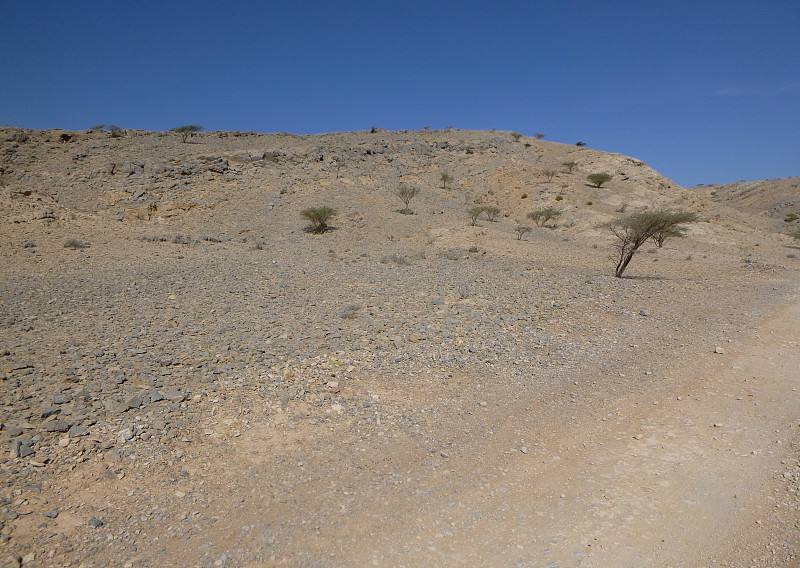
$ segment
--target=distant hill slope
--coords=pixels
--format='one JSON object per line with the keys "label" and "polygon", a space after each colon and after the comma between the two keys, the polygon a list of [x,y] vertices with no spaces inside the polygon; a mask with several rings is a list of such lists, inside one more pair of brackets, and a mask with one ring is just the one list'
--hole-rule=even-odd
{"label": "distant hill slope", "polygon": [[772,231],[782,232],[790,225],[797,225],[797,221],[800,217],[800,177],[792,177],[760,181],[746,181],[728,184],[722,184],[698,186],[691,189],[722,205],[726,205],[744,213],[754,216],[762,216],[769,220],[768,229]]}
{"label": "distant hill slope", "polygon": [[[197,133],[184,144],[178,136],[162,132],[126,131],[122,136],[103,131],[38,131],[0,128],[0,163],[6,214],[17,222],[43,215],[61,216],[73,212],[129,221],[154,221],[177,218],[210,221],[208,212],[214,209],[216,226],[224,219],[240,226],[257,210],[292,209],[327,202],[350,215],[372,217],[399,207],[395,193],[400,183],[417,186],[422,192],[411,204],[412,208],[463,219],[466,208],[477,204],[498,206],[504,216],[523,221],[528,210],[545,205],[557,205],[565,210],[562,220],[578,229],[587,229],[625,209],[658,205],[698,207],[696,193],[685,190],[635,158],[503,132],[447,130],[352,132],[308,135],[213,132]],[[589,173],[609,172],[613,178],[599,189],[586,181]],[[297,224],[297,212],[292,210],[292,223]],[[443,172],[452,180],[442,184]]]}

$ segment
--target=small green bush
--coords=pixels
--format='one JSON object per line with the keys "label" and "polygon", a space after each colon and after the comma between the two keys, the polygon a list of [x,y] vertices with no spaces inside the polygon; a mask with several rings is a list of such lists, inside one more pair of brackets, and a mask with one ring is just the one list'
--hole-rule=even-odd
{"label": "small green bush", "polygon": [[604,172],[602,173],[595,173],[587,175],[587,179],[597,187],[599,188],[605,183],[611,180],[613,176],[610,174]]}
{"label": "small green bush", "polygon": [[790,213],[784,218],[784,222],[789,223],[790,223],[800,218],[797,213]]}
{"label": "small green bush", "polygon": [[561,194],[557,194],[555,198],[556,201],[562,201],[563,199],[563,195]]}
{"label": "small green bush", "polygon": [[321,207],[307,208],[301,211],[300,215],[311,222],[311,226],[308,228],[310,232],[320,234],[325,232],[328,228],[327,221],[333,216],[337,214],[336,210],[328,206],[323,206]]}

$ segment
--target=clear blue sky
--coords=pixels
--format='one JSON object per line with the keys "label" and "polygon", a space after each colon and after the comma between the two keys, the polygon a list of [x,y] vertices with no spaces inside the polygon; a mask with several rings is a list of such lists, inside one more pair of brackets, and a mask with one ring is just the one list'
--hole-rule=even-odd
{"label": "clear blue sky", "polygon": [[0,0],[0,125],[33,128],[85,129],[100,122],[123,127],[162,131],[182,124],[202,124],[206,129],[306,133],[368,129],[373,126],[394,130],[424,127],[515,130],[527,135],[543,132],[548,140],[570,143],[585,141],[589,147],[638,157],[683,186],[800,175],[800,0],[668,0],[460,1],[264,1]]}

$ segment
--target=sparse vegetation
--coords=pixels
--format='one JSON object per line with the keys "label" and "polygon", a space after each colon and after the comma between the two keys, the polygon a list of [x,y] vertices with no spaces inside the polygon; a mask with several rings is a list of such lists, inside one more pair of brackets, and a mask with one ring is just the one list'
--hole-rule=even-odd
{"label": "sparse vegetation", "polygon": [[527,218],[532,220],[539,227],[545,226],[547,222],[557,218],[562,214],[562,210],[558,208],[550,206],[546,206],[527,213]]}
{"label": "sparse vegetation", "polygon": [[471,224],[473,226],[477,225],[477,221],[480,216],[486,209],[482,206],[476,206],[471,208],[467,211],[470,218]]}
{"label": "sparse vegetation", "polygon": [[535,136],[537,139],[541,139],[545,137],[545,134],[543,133],[536,133]]}
{"label": "sparse vegetation", "polygon": [[64,244],[64,248],[69,248],[73,250],[81,249],[90,248],[90,243],[76,239],[72,238],[67,240]]}
{"label": "sparse vegetation", "polygon": [[185,236],[181,234],[177,234],[172,237],[171,242],[174,244],[190,244],[192,241],[191,237]]}
{"label": "sparse vegetation", "polygon": [[89,130],[102,130],[104,129],[106,125],[104,124],[97,124],[90,127]]}
{"label": "sparse vegetation", "polygon": [[528,196],[528,194],[526,193],[522,193],[521,196],[522,199],[526,199]]}
{"label": "sparse vegetation", "polygon": [[302,217],[307,219],[312,223],[308,231],[319,234],[324,233],[328,228],[327,223],[331,217],[337,214],[337,212],[334,208],[327,206],[323,206],[317,207],[303,209],[300,213]]}
{"label": "sparse vegetation", "polygon": [[523,135],[517,132],[512,132],[511,135],[514,140],[518,142],[521,138],[522,136]]}
{"label": "sparse vegetation", "polygon": [[637,250],[646,242],[659,234],[664,234],[664,239],[674,236],[681,236],[685,230],[684,224],[696,221],[698,216],[692,212],[663,209],[658,209],[631,214],[620,218],[607,225],[617,239],[615,259],[616,263],[615,276],[621,278]]}
{"label": "sparse vegetation", "polygon": [[533,229],[529,226],[520,224],[520,225],[515,226],[514,230],[517,235],[517,240],[521,240],[524,235],[532,230]]}
{"label": "sparse vegetation", "polygon": [[614,177],[610,174],[604,172],[602,173],[595,173],[587,175],[587,179],[598,188],[599,188],[605,183],[611,180]]}
{"label": "sparse vegetation", "polygon": [[349,304],[345,305],[340,313],[340,317],[344,319],[354,319],[358,317],[358,313],[362,306],[355,304]]}
{"label": "sparse vegetation", "polygon": [[548,169],[542,171],[542,174],[546,177],[548,182],[552,182],[552,180],[558,173],[557,171]]}
{"label": "sparse vegetation", "polygon": [[343,158],[339,157],[334,157],[332,161],[334,166],[336,170],[336,179],[339,179],[340,175],[340,171],[341,169],[344,165],[345,161]]}
{"label": "sparse vegetation", "polygon": [[558,194],[555,196],[555,200],[558,201],[562,201],[564,198],[562,194]]}
{"label": "sparse vegetation", "polygon": [[115,125],[109,125],[105,128],[111,133],[112,137],[117,138],[121,136],[122,136],[122,130],[119,126]]}
{"label": "sparse vegetation", "polygon": [[382,257],[379,261],[383,264],[387,264],[391,263],[403,266],[411,265],[411,262],[404,256],[400,255],[394,252],[393,254]]}
{"label": "sparse vegetation", "polygon": [[403,213],[408,213],[410,201],[419,194],[419,188],[412,186],[401,184],[397,191],[397,195],[399,199],[404,203],[404,208],[400,211]]}
{"label": "sparse vegetation", "polygon": [[453,180],[453,176],[447,172],[442,172],[440,175],[440,180],[442,184],[442,189],[446,189],[447,188],[447,184],[452,182]]}
{"label": "sparse vegetation", "polygon": [[568,172],[566,173],[573,173],[574,168],[578,165],[577,162],[573,161],[566,161],[568,162],[563,162],[561,165],[566,168],[567,168]]}
{"label": "sparse vegetation", "polygon": [[173,128],[170,131],[180,135],[183,143],[186,143],[189,136],[193,135],[193,134],[203,130],[203,127],[198,125],[185,125]]}
{"label": "sparse vegetation", "polygon": [[585,147],[586,145],[586,143],[582,141],[577,141],[575,145],[578,147]]}
{"label": "sparse vegetation", "polygon": [[486,214],[487,218],[490,222],[495,220],[498,214],[499,215],[501,211],[498,207],[492,206],[487,206],[483,208]]}
{"label": "sparse vegetation", "polygon": [[791,214],[786,215],[784,219],[785,224],[786,223],[791,223],[796,220],[800,217],[798,214],[794,213],[789,213]]}

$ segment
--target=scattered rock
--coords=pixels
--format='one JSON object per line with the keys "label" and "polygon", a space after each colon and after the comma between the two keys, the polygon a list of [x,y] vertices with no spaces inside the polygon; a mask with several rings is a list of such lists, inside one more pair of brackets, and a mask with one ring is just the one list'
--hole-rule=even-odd
{"label": "scattered rock", "polygon": [[103,521],[95,517],[91,517],[88,522],[88,526],[93,529],[96,529],[101,527],[105,524],[104,523]]}
{"label": "scattered rock", "polygon": [[30,438],[20,437],[12,440],[11,443],[10,454],[12,458],[24,458],[35,454],[32,442]]}

